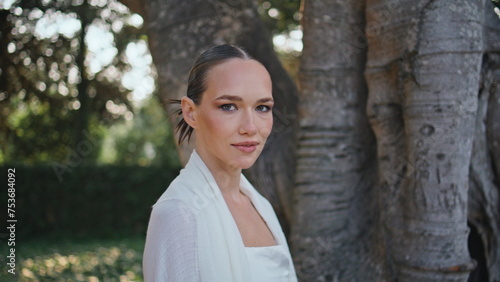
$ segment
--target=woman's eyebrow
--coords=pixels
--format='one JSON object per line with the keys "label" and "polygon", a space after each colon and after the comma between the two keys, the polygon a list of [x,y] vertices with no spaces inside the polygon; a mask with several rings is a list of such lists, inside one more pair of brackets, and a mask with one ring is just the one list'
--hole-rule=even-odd
{"label": "woman's eyebrow", "polygon": [[[233,95],[223,95],[216,98],[214,99],[217,100],[221,100],[238,101],[243,101],[242,97]],[[269,97],[265,97],[267,98],[262,98],[257,101],[257,103],[263,103],[270,102],[274,102],[273,98]]]}
{"label": "woman's eyebrow", "polygon": [[224,100],[237,101],[241,101],[243,100],[240,96],[228,95],[223,95],[218,97],[214,100]]}
{"label": "woman's eyebrow", "polygon": [[257,103],[264,103],[269,102],[273,102],[275,101],[271,98],[269,97],[267,98],[263,98],[258,100]]}

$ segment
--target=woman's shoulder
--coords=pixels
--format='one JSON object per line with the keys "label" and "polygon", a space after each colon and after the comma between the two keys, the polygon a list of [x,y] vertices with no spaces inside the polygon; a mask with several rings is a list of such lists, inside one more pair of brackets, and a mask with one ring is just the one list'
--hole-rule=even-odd
{"label": "woman's shoulder", "polygon": [[183,202],[191,197],[195,192],[194,186],[196,186],[196,180],[191,178],[187,177],[186,176],[184,168],[177,177],[172,181],[164,192],[158,200],[155,206],[162,202],[169,200],[177,200]]}
{"label": "woman's shoulder", "polygon": [[184,207],[182,208],[197,210],[197,205],[201,202],[200,198],[206,198],[205,194],[208,194],[207,189],[208,182],[204,180],[203,176],[189,168],[185,168],[181,170],[179,175],[172,181],[153,207],[169,205],[170,206],[175,205]]}

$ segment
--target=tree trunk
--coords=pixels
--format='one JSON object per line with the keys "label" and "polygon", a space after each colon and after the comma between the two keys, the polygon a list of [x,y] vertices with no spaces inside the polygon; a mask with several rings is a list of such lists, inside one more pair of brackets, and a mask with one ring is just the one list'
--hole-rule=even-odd
{"label": "tree trunk", "polygon": [[500,53],[500,15],[495,14],[492,10],[490,1],[486,0],[485,14],[485,25],[484,23],[486,52],[489,56],[492,80],[490,87],[490,95],[487,120],[487,128],[489,148],[491,152],[493,160],[495,171],[497,188],[500,184],[500,61],[499,57]]}
{"label": "tree trunk", "polygon": [[470,259],[467,244],[468,233],[467,220],[467,196],[471,158],[475,119],[482,52],[482,32],[483,4],[478,1],[401,1],[389,3],[377,0],[368,0],[367,5],[367,24],[369,48],[366,76],[369,87],[369,116],[377,138],[379,162],[379,196],[381,211],[381,224],[390,280],[407,281],[465,281],[474,265]]}
{"label": "tree trunk", "polygon": [[296,185],[294,199],[294,217],[292,223],[292,248],[298,275],[301,281],[370,281],[374,279],[374,271],[377,261],[371,259],[373,220],[373,188],[375,172],[375,150],[373,136],[370,130],[365,112],[367,92],[363,77],[363,71],[365,62],[366,42],[364,38],[364,6],[357,1],[305,1],[303,9],[304,47],[299,75],[301,92],[299,107],[299,127],[297,151]]}
{"label": "tree trunk", "polygon": [[[285,230],[291,213],[290,191],[293,186],[292,178],[294,169],[293,154],[293,123],[296,112],[297,91],[294,84],[280,64],[274,52],[270,35],[261,22],[253,2],[249,0],[212,0],[208,1],[198,0],[189,1],[160,0],[156,1],[145,1],[145,24],[148,34],[149,44],[158,73],[160,97],[168,113],[172,113],[176,107],[169,104],[169,99],[178,99],[185,95],[187,87],[187,78],[190,68],[200,53],[213,45],[225,43],[241,45],[266,66],[270,73],[273,81],[273,94],[275,101],[275,122],[273,131],[268,141],[266,148],[254,166],[246,173],[257,189],[269,199],[277,211]],[[185,163],[193,146],[192,142],[181,147],[180,154],[182,162]],[[173,128],[179,119],[172,119]]]}
{"label": "tree trunk", "polygon": [[498,169],[500,158],[498,149],[500,122],[500,92],[498,86],[500,82],[500,21],[493,11],[491,1],[484,1],[485,5],[484,36],[485,47],[482,65],[480,89],[478,97],[478,109],[476,119],[475,135],[470,173],[470,183],[468,211],[468,218],[471,229],[471,235],[469,239],[469,249],[473,258],[478,262],[478,266],[471,274],[469,281],[500,281],[500,209],[498,208],[500,201],[498,185],[499,175],[498,170],[495,172],[495,167]]}
{"label": "tree trunk", "polygon": [[[494,94],[492,87],[494,82],[494,70],[500,66],[500,59],[498,55],[485,55],[483,61],[481,83],[481,90],[479,94],[478,110],[476,118],[475,137],[473,145],[472,158],[470,169],[470,184],[468,206],[468,218],[472,231],[469,241],[469,248],[471,252],[471,256],[479,263],[478,267],[472,272],[470,281],[498,281],[500,278],[498,271],[500,270],[500,228],[498,220],[500,216],[498,208],[499,199],[498,190],[494,183],[495,179],[492,160],[488,148],[488,144],[486,132],[486,124],[488,108],[488,101],[491,101],[490,95]],[[492,279],[487,279],[489,275]]]}

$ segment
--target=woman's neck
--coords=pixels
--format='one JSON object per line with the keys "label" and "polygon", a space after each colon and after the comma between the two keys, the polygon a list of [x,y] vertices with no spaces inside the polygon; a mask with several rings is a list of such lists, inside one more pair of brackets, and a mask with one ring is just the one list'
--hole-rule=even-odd
{"label": "woman's neck", "polygon": [[241,168],[237,168],[226,163],[221,162],[204,150],[202,148],[201,150],[197,148],[196,150],[200,157],[208,168],[209,169],[224,197],[229,197],[236,201],[239,201],[242,195],[240,192],[240,188]]}

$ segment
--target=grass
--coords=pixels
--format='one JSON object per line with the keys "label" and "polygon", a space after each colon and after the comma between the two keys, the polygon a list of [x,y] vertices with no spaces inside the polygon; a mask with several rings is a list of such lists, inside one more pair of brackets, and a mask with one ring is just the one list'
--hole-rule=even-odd
{"label": "grass", "polygon": [[0,281],[86,281],[90,282],[103,281],[143,281],[142,274],[142,256],[144,245],[144,238],[126,238],[128,239],[93,240],[40,240],[24,242],[16,242],[16,271],[17,275],[8,274],[4,262],[2,267],[4,271],[0,274]]}

